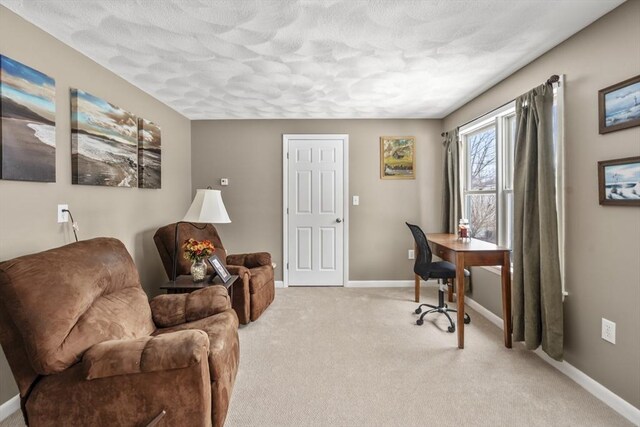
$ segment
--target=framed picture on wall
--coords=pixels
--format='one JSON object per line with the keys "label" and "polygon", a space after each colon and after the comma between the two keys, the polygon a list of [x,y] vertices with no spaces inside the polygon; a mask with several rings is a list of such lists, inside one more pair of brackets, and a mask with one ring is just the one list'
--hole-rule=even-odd
{"label": "framed picture on wall", "polygon": [[55,80],[43,73],[6,56],[0,54],[0,179],[24,181],[56,182],[56,136]]}
{"label": "framed picture on wall", "polygon": [[112,104],[103,99],[78,89],[71,89],[71,95],[72,184],[123,187],[138,187],[138,120],[135,115]]}
{"label": "framed picture on wall", "polygon": [[393,136],[384,136],[380,138],[380,169],[381,179],[415,179],[415,137],[409,136],[403,136],[399,137]]}
{"label": "framed picture on wall", "polygon": [[598,92],[599,102],[599,133],[603,134],[640,125],[640,75],[634,77],[603,89]]}
{"label": "framed picture on wall", "polygon": [[636,206],[640,206],[640,156],[598,162],[599,201],[601,205]]}
{"label": "framed picture on wall", "polygon": [[138,188],[146,188],[157,189],[161,188],[161,130],[158,125],[145,119],[138,118]]}

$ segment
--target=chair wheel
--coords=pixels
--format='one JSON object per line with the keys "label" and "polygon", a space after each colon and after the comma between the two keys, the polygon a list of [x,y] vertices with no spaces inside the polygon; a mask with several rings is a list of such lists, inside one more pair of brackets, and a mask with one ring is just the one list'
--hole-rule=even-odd
{"label": "chair wheel", "polygon": [[415,314],[420,314],[422,313],[422,309],[421,308],[417,308],[415,311]]}
{"label": "chair wheel", "polygon": [[455,332],[455,326],[449,326],[448,328],[448,332],[452,333]]}
{"label": "chair wheel", "polygon": [[422,325],[424,323],[423,319],[417,319],[416,322],[417,325]]}
{"label": "chair wheel", "polygon": [[465,313],[464,322],[464,324],[469,324],[471,323],[471,319],[469,315]]}

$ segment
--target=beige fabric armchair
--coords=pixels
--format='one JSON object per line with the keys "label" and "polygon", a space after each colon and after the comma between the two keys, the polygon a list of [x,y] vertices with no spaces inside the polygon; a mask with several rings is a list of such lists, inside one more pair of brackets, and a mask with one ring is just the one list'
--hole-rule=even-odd
{"label": "beige fabric armchair", "polygon": [[223,426],[238,366],[239,350],[237,329],[238,321],[224,286],[214,286],[186,295],[162,295],[149,302],[141,287],[135,265],[123,244],[116,239],[98,238],[0,263],[0,341],[19,388],[22,410],[26,421],[33,426],[144,426],[166,411],[160,425]]}

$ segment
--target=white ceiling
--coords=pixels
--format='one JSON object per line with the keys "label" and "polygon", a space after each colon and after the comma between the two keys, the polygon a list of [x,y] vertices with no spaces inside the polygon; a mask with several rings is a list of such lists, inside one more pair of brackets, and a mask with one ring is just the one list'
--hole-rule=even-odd
{"label": "white ceiling", "polygon": [[[0,0],[3,5],[191,119],[282,118],[441,118],[619,5],[624,0],[396,0],[61,0]],[[540,76],[541,83],[549,76]]]}

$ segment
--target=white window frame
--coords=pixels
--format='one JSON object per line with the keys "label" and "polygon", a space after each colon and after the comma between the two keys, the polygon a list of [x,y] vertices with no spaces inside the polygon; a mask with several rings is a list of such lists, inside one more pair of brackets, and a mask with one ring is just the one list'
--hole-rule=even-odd
{"label": "white window frame", "polygon": [[[513,188],[506,187],[505,171],[514,168],[511,159],[506,155],[507,144],[511,142],[506,131],[509,118],[515,117],[515,100],[461,127],[459,133],[462,144],[462,154],[460,158],[463,163],[460,168],[462,175],[462,211],[466,217],[470,217],[467,204],[467,196],[475,194],[496,194],[496,231],[497,235],[496,244],[511,248],[511,239],[508,231],[509,225],[509,218],[506,213],[508,195],[513,193]],[[496,185],[495,190],[470,190],[468,180],[471,165],[468,156],[467,136],[489,125],[495,126],[496,130]]]}
{"label": "white window frame", "polygon": [[565,247],[566,243],[565,212],[565,192],[564,188],[565,178],[565,133],[564,124],[565,106],[564,97],[565,75],[561,74],[558,82],[554,87],[554,101],[556,108],[556,127],[554,135],[554,142],[556,150],[555,154],[556,160],[556,195],[558,226],[559,256],[563,301],[569,294],[566,289],[566,268]]}

